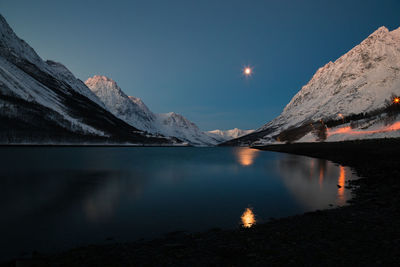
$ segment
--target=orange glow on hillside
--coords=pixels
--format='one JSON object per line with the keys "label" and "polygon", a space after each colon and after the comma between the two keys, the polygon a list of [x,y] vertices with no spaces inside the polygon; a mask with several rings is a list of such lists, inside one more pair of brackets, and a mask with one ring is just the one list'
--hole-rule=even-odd
{"label": "orange glow on hillside", "polygon": [[357,130],[353,129],[349,126],[344,127],[334,130],[328,129],[327,135],[329,136],[337,134],[341,134],[358,135],[368,134],[381,133],[387,132],[400,130],[400,122],[397,122],[391,125],[382,127],[381,129],[373,130]]}
{"label": "orange glow on hillside", "polygon": [[343,114],[339,113],[338,116],[343,122],[343,124],[345,119],[343,115]]}
{"label": "orange glow on hillside", "polygon": [[248,208],[246,208],[245,212],[242,214],[241,219],[243,227],[248,228],[252,227],[256,222],[254,213],[253,213],[252,209]]}
{"label": "orange glow on hillside", "polygon": [[393,102],[397,104],[400,103],[400,98],[398,97],[397,97],[393,99]]}

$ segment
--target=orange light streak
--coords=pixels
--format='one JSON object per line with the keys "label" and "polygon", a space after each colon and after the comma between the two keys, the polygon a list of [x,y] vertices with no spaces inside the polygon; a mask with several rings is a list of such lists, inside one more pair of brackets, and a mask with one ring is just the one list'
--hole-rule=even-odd
{"label": "orange light streak", "polygon": [[321,188],[323,183],[324,177],[324,169],[322,168],[320,168],[319,177],[319,184]]}
{"label": "orange light streak", "polygon": [[345,169],[343,166],[340,166],[340,174],[338,180],[338,185],[340,186],[338,189],[338,204],[340,205],[344,205],[345,203],[344,189],[346,176]]}
{"label": "orange light streak", "polygon": [[381,133],[400,130],[400,121],[385,127],[380,128],[382,129],[372,130],[355,130],[353,129],[349,126],[344,127],[334,130],[328,129],[327,135],[329,136],[337,134],[341,134],[358,135],[368,134]]}

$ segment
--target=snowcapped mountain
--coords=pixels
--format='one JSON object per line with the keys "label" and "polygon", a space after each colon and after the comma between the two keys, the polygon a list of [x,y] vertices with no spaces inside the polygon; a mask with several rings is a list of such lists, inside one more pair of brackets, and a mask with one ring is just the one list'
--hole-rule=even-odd
{"label": "snowcapped mountain", "polygon": [[256,130],[243,130],[236,128],[229,130],[214,130],[206,132],[205,133],[210,136],[216,139],[221,142],[224,142],[233,139],[238,138],[245,135],[249,134],[255,131]]}
{"label": "snowcapped mountain", "polygon": [[157,125],[158,131],[162,134],[166,136],[176,137],[182,140],[184,140],[194,145],[199,146],[204,146],[215,145],[219,142],[217,140],[209,136],[200,130],[197,125],[187,119],[181,115],[173,112],[168,113],[156,114],[157,120]]}
{"label": "snowcapped mountain", "polygon": [[126,95],[117,84],[116,82],[109,78],[104,76],[95,75],[95,76],[88,79],[85,83],[97,96],[114,115],[131,125],[145,131],[155,134],[160,134],[165,136],[174,137],[187,142],[193,145],[203,146],[208,145],[214,145],[218,143],[217,140],[201,131],[196,125],[180,115],[173,112],[162,114],[156,114],[150,111],[140,98]]}
{"label": "snowcapped mountain", "polygon": [[142,143],[170,143],[173,141],[163,138],[150,137],[119,119],[106,110],[104,105],[99,99],[83,82],[78,79],[62,64],[52,61],[43,61],[26,42],[17,37],[4,18],[0,14],[0,143],[36,143],[40,142],[53,143],[62,142],[66,143],[75,142],[119,142]]}
{"label": "snowcapped mountain", "polygon": [[126,95],[117,84],[117,83],[108,77],[96,75],[96,76],[89,78],[85,83],[88,88],[102,101],[109,111],[119,118],[131,125],[139,129],[150,132],[154,132],[155,128],[153,126],[156,119],[154,115],[144,104],[140,99],[132,97],[132,99]]}
{"label": "snowcapped mountain", "polygon": [[[231,144],[250,144],[254,142],[261,144],[279,141],[279,136],[285,131],[302,127],[304,131],[291,141],[301,138],[311,131],[304,130],[306,125],[314,127],[316,122],[325,122],[373,112],[375,110],[383,108],[393,95],[400,96],[400,28],[390,31],[386,27],[381,27],[347,53],[334,62],[330,62],[318,70],[307,84],[296,94],[278,117],[258,129],[254,133],[232,141]],[[357,138],[362,138],[361,133]]]}

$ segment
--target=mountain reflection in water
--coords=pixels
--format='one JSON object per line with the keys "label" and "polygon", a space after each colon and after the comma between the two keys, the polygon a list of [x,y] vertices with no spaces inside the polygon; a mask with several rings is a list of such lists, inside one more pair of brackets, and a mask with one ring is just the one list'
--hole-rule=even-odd
{"label": "mountain reflection in water", "polygon": [[0,217],[0,261],[20,256],[27,252],[37,251],[45,253],[105,241],[109,236],[119,242],[132,241],[142,238],[156,238],[165,233],[178,230],[191,231],[201,231],[216,227],[232,229],[239,227],[238,219],[243,227],[251,227],[272,217],[281,217],[326,208],[331,204],[344,205],[351,195],[344,186],[352,175],[349,169],[323,160],[245,148],[217,147],[213,148],[101,147],[66,147],[62,148],[44,147],[8,147],[0,149],[0,209],[2,213]]}
{"label": "mountain reflection in water", "polygon": [[303,157],[300,158],[296,156],[288,155],[277,162],[277,168],[285,185],[296,199],[306,208],[317,209],[320,207],[319,203],[324,202],[331,202],[331,204],[344,205],[351,196],[350,192],[346,191],[344,187],[346,180],[351,179],[351,172],[348,167],[338,166],[333,163],[326,160]]}

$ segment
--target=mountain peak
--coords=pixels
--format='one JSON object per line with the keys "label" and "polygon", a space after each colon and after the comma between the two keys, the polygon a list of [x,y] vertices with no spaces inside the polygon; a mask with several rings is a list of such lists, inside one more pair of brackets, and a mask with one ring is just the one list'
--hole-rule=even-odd
{"label": "mountain peak", "polygon": [[94,88],[98,90],[99,89],[101,88],[103,90],[112,90],[121,91],[121,90],[115,81],[110,78],[106,77],[108,76],[99,75],[95,75],[92,77],[88,78],[85,82],[85,83],[93,92]]}
{"label": "mountain peak", "polygon": [[103,75],[94,75],[94,76],[90,78],[89,77],[87,81],[91,80],[93,82],[107,82],[116,83],[115,81],[108,77]]}
{"label": "mountain peak", "polygon": [[102,75],[94,75],[93,78],[97,80],[110,81],[114,82],[115,81],[110,78],[106,76]]}
{"label": "mountain peak", "polygon": [[12,32],[11,28],[4,17],[0,14],[0,23],[2,31],[7,31],[11,30]]}
{"label": "mountain peak", "polygon": [[381,26],[367,37],[366,39],[362,41],[360,45],[371,45],[377,40],[382,40],[389,37],[391,32],[385,26]]}
{"label": "mountain peak", "polygon": [[380,27],[371,34],[370,36],[374,35],[378,35],[383,33],[384,34],[389,32],[388,28],[384,27],[386,26],[382,26]]}
{"label": "mountain peak", "polygon": [[24,59],[30,62],[40,66],[44,65],[41,59],[31,47],[23,40],[18,37],[14,32],[3,16],[0,13],[0,55],[7,59],[11,60],[12,62],[16,61],[20,61],[20,59]]}

